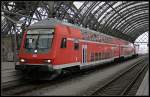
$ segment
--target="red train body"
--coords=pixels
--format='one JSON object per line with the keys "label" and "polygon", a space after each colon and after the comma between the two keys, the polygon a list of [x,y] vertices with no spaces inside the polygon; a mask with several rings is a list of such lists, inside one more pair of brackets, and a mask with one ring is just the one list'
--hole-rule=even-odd
{"label": "red train body", "polygon": [[19,54],[20,62],[20,64],[16,65],[16,69],[22,70],[26,70],[27,68],[31,66],[40,68],[37,70],[46,70],[50,71],[61,70],[70,67],[77,67],[81,69],[88,66],[94,66],[94,65],[110,61],[112,61],[117,58],[126,57],[132,56],[136,54],[134,45],[132,43],[110,36],[94,31],[88,29],[82,28],[65,23],[63,23],[54,19],[50,19],[46,20],[40,21],[30,26],[26,32],[24,33],[23,37]]}

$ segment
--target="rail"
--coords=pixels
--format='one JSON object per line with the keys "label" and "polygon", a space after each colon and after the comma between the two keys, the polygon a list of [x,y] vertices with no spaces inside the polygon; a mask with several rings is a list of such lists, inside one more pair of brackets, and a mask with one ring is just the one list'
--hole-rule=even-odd
{"label": "rail", "polygon": [[114,78],[113,78],[109,81],[107,82],[102,86],[96,89],[88,95],[94,95],[96,96],[101,95],[99,96],[104,95],[125,95],[129,90],[135,82],[136,80],[147,66],[149,65],[147,63],[146,66],[144,60],[146,59],[143,59],[137,62],[132,66],[123,72],[122,72]]}

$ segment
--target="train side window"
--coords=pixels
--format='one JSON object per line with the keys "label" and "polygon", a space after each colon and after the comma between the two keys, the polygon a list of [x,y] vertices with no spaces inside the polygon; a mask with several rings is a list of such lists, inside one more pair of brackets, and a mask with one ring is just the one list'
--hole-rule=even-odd
{"label": "train side window", "polygon": [[95,52],[95,54],[94,57],[95,55],[94,61],[98,60],[97,59],[97,54]]}
{"label": "train side window", "polygon": [[108,57],[108,52],[106,52],[106,60]]}
{"label": "train side window", "polygon": [[66,48],[67,43],[67,39],[66,38],[62,38],[61,43],[61,48]]}
{"label": "train side window", "polygon": [[101,53],[99,51],[99,60],[101,60]]}
{"label": "train side window", "polygon": [[108,58],[110,58],[110,52],[108,52]]}
{"label": "train side window", "polygon": [[74,50],[78,50],[79,48],[79,40],[75,39],[74,42]]}
{"label": "train side window", "polygon": [[106,52],[106,60],[108,57],[108,52]]}
{"label": "train side window", "polygon": [[90,59],[91,62],[92,60],[92,58],[93,56],[91,52],[90,56],[91,54]]}
{"label": "train side window", "polygon": [[103,58],[104,60],[106,55],[104,51],[103,53]]}
{"label": "train side window", "polygon": [[91,53],[91,61],[94,61],[94,53]]}
{"label": "train side window", "polygon": [[103,55],[103,59],[105,59],[106,55],[104,51]]}
{"label": "train side window", "polygon": [[106,52],[106,60],[108,57],[108,52]]}
{"label": "train side window", "polygon": [[103,57],[103,53],[101,53],[101,61]]}
{"label": "train side window", "polygon": [[95,53],[95,61],[99,60],[98,59],[98,53]]}
{"label": "train side window", "polygon": [[74,43],[74,49],[77,50],[79,49],[79,43]]}
{"label": "train side window", "polygon": [[98,56],[97,60],[99,60],[99,54],[98,52]]}

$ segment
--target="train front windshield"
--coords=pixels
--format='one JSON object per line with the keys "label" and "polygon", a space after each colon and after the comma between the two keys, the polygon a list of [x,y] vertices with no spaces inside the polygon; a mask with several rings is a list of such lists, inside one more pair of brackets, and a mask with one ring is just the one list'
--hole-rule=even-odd
{"label": "train front windshield", "polygon": [[53,37],[54,29],[31,29],[33,30],[28,30],[25,42],[25,48],[27,52],[34,53],[44,53],[48,52],[51,48],[52,47],[52,43]]}

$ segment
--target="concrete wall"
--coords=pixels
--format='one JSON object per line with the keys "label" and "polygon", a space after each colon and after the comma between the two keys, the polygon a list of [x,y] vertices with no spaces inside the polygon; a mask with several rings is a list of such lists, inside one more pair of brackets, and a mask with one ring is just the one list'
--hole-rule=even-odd
{"label": "concrete wall", "polygon": [[6,88],[7,87],[16,85],[21,83],[22,82],[18,79],[21,79],[21,72],[16,71],[15,68],[15,63],[13,62],[1,62],[1,84],[2,88]]}
{"label": "concrete wall", "polygon": [[1,38],[1,61],[13,61],[13,51],[12,44],[13,46],[11,39],[11,37],[9,36],[7,37],[5,37]]}
{"label": "concrete wall", "polygon": [[[14,39],[11,38],[11,36],[4,36],[6,37],[1,37],[1,61],[5,62],[17,60],[19,59],[15,56],[14,49],[15,51],[14,44]],[[18,44],[19,46],[21,38],[17,41],[19,41]]]}
{"label": "concrete wall", "polygon": [[11,40],[13,40],[11,36],[10,35],[3,37],[1,37],[1,84],[2,88],[5,87],[16,85],[23,82],[20,82],[22,81],[18,79],[21,79],[21,72],[15,70],[15,62],[13,61],[18,61],[18,58],[14,56],[14,51],[13,53],[14,49],[13,51],[14,47],[13,49],[14,45],[14,41]]}

